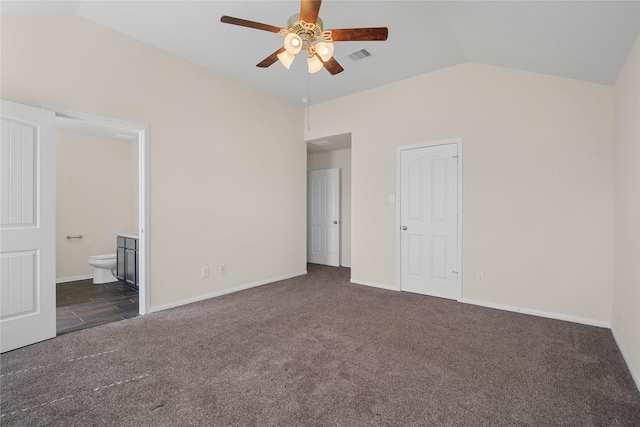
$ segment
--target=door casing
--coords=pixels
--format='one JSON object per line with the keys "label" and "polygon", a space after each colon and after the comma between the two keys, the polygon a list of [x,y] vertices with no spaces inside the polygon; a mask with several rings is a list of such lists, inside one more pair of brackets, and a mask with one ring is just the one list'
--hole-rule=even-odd
{"label": "door casing", "polygon": [[139,151],[138,160],[139,222],[138,226],[139,236],[139,246],[138,250],[139,264],[139,313],[143,315],[149,312],[150,304],[149,261],[149,138],[149,125],[140,124],[82,112],[66,108],[50,105],[43,105],[43,109],[53,111],[57,116],[84,121],[90,123],[136,133],[138,134],[138,143]]}

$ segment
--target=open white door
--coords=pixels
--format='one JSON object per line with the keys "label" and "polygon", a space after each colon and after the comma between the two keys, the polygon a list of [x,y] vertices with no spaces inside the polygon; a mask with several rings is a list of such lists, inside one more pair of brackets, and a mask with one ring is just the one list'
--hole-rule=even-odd
{"label": "open white door", "polygon": [[340,169],[328,169],[308,172],[308,222],[307,226],[308,230],[307,242],[308,250],[308,262],[313,263],[334,266],[340,266]]}
{"label": "open white door", "polygon": [[55,230],[55,116],[53,112],[2,100],[0,107],[1,128],[0,143],[0,334],[0,351],[4,352],[51,338],[56,336]]}
{"label": "open white door", "polygon": [[402,150],[400,154],[400,284],[401,290],[452,299],[461,299],[461,289],[459,277],[458,244],[458,147],[456,143],[445,144]]}

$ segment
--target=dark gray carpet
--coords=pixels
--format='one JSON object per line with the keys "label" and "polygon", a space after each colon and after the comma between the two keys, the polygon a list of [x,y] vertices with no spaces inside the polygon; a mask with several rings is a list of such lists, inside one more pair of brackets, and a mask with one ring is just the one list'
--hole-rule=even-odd
{"label": "dark gray carpet", "polygon": [[472,306],[445,300],[354,285],[348,283],[349,269],[312,266],[308,275],[182,307],[73,333],[1,355],[1,425],[106,426],[313,425],[550,426],[640,426],[640,396],[616,346],[610,330]]}

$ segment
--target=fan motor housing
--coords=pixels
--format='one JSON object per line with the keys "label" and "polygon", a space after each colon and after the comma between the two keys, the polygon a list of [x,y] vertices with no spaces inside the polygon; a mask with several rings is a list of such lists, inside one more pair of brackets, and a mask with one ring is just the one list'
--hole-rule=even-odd
{"label": "fan motor housing", "polygon": [[282,30],[280,34],[285,35],[288,33],[296,33],[301,39],[303,43],[302,49],[311,51],[314,47],[315,42],[321,40],[329,42],[332,41],[330,31],[323,31],[323,20],[318,16],[316,23],[310,23],[300,20],[300,14],[294,14],[288,19],[287,28]]}

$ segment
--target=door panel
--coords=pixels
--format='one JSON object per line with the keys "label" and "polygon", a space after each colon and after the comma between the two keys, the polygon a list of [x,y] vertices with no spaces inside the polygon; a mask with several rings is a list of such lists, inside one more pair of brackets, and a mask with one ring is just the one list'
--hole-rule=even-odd
{"label": "door panel", "polygon": [[2,154],[2,208],[0,212],[0,224],[4,227],[13,227],[34,226],[35,206],[34,200],[38,189],[35,177],[35,163],[37,159],[35,133],[33,124],[19,122],[15,119],[2,117]]}
{"label": "door panel", "polygon": [[136,268],[136,251],[129,249],[125,249],[125,253],[126,283],[133,285],[137,285],[136,280],[137,273]]}
{"label": "door panel", "polygon": [[2,100],[0,134],[0,215],[0,292],[2,300],[0,307],[0,328],[2,336],[0,348],[3,352],[54,337],[56,325],[55,312],[55,164],[54,113]]}
{"label": "door panel", "polygon": [[432,269],[431,267],[432,275],[432,279],[446,280],[447,275],[446,270],[447,262],[446,249],[448,237],[446,236],[431,236],[431,249]]}
{"label": "door panel", "polygon": [[37,273],[36,268],[38,264],[37,259],[37,251],[20,251],[22,252],[4,253],[0,256],[1,261],[0,266],[2,269],[2,280],[5,285],[2,288],[2,318],[10,318],[18,315],[31,313],[35,309],[36,305],[35,297],[37,290],[36,281]]}
{"label": "door panel", "polygon": [[400,218],[402,228],[400,232],[400,285],[402,290],[441,297],[456,299],[460,298],[460,286],[457,273],[458,269],[458,185],[457,144],[445,144],[401,151],[400,168]]}
{"label": "door panel", "polygon": [[407,236],[408,244],[408,252],[407,256],[409,265],[408,266],[408,273],[413,276],[422,277],[423,264],[422,259],[423,261],[422,246],[423,236],[414,234],[410,234]]}
{"label": "door panel", "polygon": [[123,246],[121,248],[120,246],[116,248],[117,252],[116,251],[117,257],[117,265],[116,278],[119,280],[124,282],[125,280],[126,273],[125,272],[125,250]]}
{"label": "door panel", "polygon": [[334,266],[340,266],[340,169],[335,169],[308,171],[308,229],[307,238],[308,262]]}

